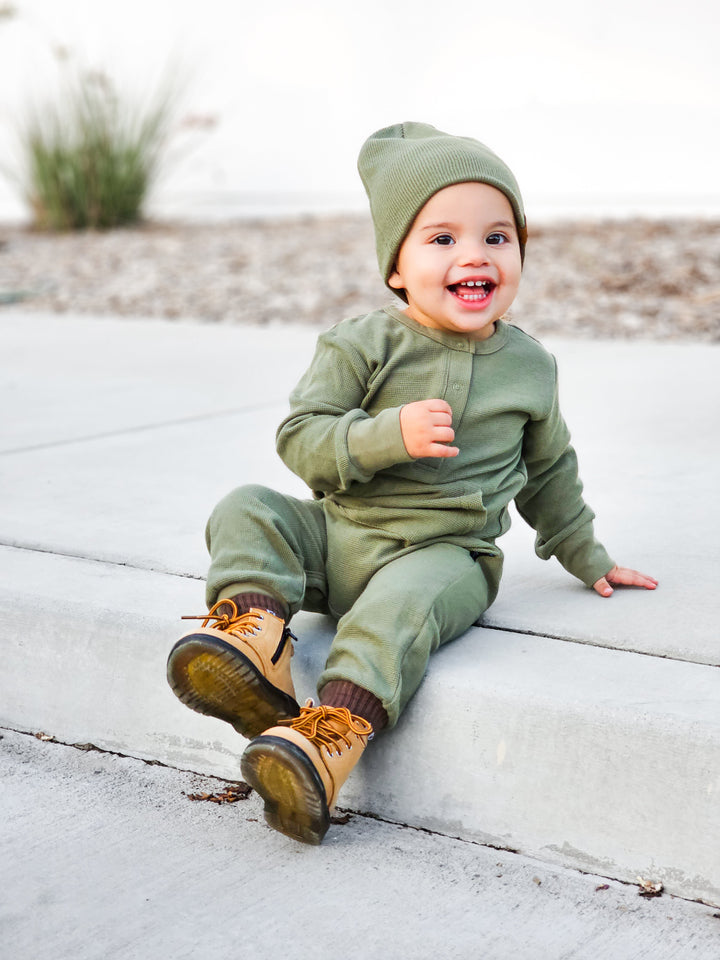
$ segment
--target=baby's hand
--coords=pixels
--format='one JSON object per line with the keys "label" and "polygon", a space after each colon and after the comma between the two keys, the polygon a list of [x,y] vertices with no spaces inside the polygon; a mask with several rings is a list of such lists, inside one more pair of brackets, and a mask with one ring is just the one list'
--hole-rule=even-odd
{"label": "baby's hand", "polygon": [[455,437],[452,427],[452,410],[449,404],[441,399],[431,399],[407,404],[400,409],[400,422],[402,438],[408,453],[412,458],[435,457],[453,457],[458,455],[459,451],[457,447],[447,446]]}
{"label": "baby's hand", "polygon": [[631,569],[615,566],[605,577],[601,578],[593,584],[593,588],[603,597],[610,597],[613,592],[611,584],[620,585],[638,586],[647,589],[654,590],[658,586],[658,581],[652,577],[643,574]]}

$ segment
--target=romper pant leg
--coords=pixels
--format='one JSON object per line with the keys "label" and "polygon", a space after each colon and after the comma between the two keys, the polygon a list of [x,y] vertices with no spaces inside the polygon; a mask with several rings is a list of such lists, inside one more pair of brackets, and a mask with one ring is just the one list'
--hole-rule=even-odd
{"label": "romper pant leg", "polygon": [[233,490],[214,509],[206,527],[206,542],[212,559],[207,579],[206,598],[209,608],[219,599],[243,592],[265,593],[282,602],[289,610],[291,616],[300,609],[327,613],[327,543],[325,519],[321,502],[300,500],[259,485],[248,485]]}
{"label": "romper pant leg", "polygon": [[403,555],[385,564],[374,574],[353,606],[340,620],[324,671],[317,684],[320,690],[330,680],[348,680],[371,692],[380,699],[388,715],[388,726],[393,726],[407,703],[422,681],[430,655],[441,645],[465,632],[493,602],[499,585],[502,563],[501,558],[481,556],[476,561],[467,550],[451,544],[437,543]]}

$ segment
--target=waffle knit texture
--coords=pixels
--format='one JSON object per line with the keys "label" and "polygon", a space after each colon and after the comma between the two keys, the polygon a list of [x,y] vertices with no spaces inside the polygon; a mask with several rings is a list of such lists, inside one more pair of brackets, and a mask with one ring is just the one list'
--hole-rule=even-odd
{"label": "waffle knit texture", "polygon": [[[392,306],[368,315],[344,321],[320,336],[314,360],[290,397],[291,412],[278,429],[277,444],[281,458],[320,497],[325,497],[344,517],[413,545],[440,539],[483,554],[501,555],[494,541],[509,528],[508,504],[514,499],[520,513],[536,531],[536,554],[544,560],[554,555],[569,572],[590,586],[613,567],[613,561],[593,536],[593,512],[583,500],[576,455],[560,411],[555,360],[538,342],[500,319],[491,338],[479,341],[420,325]],[[408,401],[442,397],[451,406],[458,457],[412,459],[404,447],[400,426],[400,408]]]}
{"label": "waffle knit texture", "polygon": [[[358,169],[369,199],[375,233],[378,264],[385,284],[395,267],[398,251],[416,216],[427,201],[441,189],[457,183],[476,182],[488,184],[500,190],[510,202],[518,230],[521,254],[523,259],[527,236],[526,220],[522,198],[515,177],[505,163],[485,145],[471,138],[452,136],[424,123],[401,123],[379,130],[367,139],[359,154]],[[394,293],[404,298],[404,292],[392,288]]]}
{"label": "waffle knit texture", "polygon": [[[285,596],[292,615],[301,609],[331,614],[338,621],[332,643],[317,684],[324,701],[334,681],[356,686],[376,698],[386,713],[388,727],[393,726],[422,681],[432,652],[466,631],[492,602],[499,586],[502,562],[498,556],[475,557],[467,550],[449,543],[405,544],[392,534],[370,529],[345,518],[329,500],[301,500],[260,485],[249,485],[232,490],[214,509],[207,526],[207,540],[212,560],[208,577],[208,602],[230,581],[257,583],[257,589]],[[331,705],[345,705],[373,723],[372,717],[361,711],[356,703],[336,703],[334,697]]]}
{"label": "waffle knit texture", "polygon": [[[421,682],[433,651],[466,631],[494,601],[500,581],[503,554],[495,541],[509,528],[508,504],[514,499],[521,514],[537,531],[535,550],[543,560],[555,555],[567,570],[590,586],[615,565],[593,533],[593,513],[583,498],[575,453],[559,407],[555,360],[535,340],[501,320],[488,340],[479,341],[422,326],[393,307],[342,322],[320,336],[312,364],[291,395],[291,411],[278,429],[277,448],[285,463],[308,484],[316,499],[299,500],[261,486],[239,487],[218,504],[206,527],[211,564],[207,582],[207,601],[250,590],[283,599],[292,615],[301,609],[330,613],[340,622],[317,687],[324,691],[331,681],[347,681],[373,694],[382,704],[392,727]],[[399,410],[407,401],[443,397],[452,407],[458,457],[413,459],[403,446]]]}

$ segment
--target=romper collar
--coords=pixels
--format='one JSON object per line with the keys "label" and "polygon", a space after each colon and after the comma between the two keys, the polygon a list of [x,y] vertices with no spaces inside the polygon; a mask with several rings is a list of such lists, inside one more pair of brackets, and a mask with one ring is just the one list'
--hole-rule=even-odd
{"label": "romper collar", "polygon": [[462,352],[478,354],[491,354],[496,352],[506,345],[509,334],[509,325],[502,319],[496,321],[494,334],[485,340],[479,340],[424,326],[408,316],[400,309],[391,303],[383,308],[386,314],[415,332],[439,343],[449,348]]}

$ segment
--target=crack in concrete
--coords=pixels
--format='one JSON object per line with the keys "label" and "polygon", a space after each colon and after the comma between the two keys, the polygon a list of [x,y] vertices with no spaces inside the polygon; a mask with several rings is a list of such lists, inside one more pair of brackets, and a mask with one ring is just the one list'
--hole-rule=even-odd
{"label": "crack in concrete", "polygon": [[7,456],[39,451],[55,448],[95,442],[102,440],[199,422],[249,414],[274,407],[284,402],[286,398],[279,398],[251,406],[247,406],[171,419],[148,424],[140,424],[136,426],[59,440],[0,450],[0,456]]}
{"label": "crack in concrete", "polygon": [[0,540],[0,546],[27,552],[36,553],[70,559],[76,559],[91,563],[124,567],[141,572],[147,572],[188,579],[203,581],[205,577],[196,573],[181,572],[163,567],[141,566],[128,561],[90,556],[79,552],[63,551],[37,546],[22,544],[15,541]]}
{"label": "crack in concrete", "polygon": [[684,663],[691,663],[699,665],[720,668],[720,663],[716,663],[691,659],[678,656],[673,656],[663,653],[652,652],[632,647],[623,647],[607,643],[598,643],[591,640],[585,640],[575,637],[531,630],[527,628],[508,626],[503,626],[494,623],[476,625],[488,629],[546,639],[552,639],[600,649],[605,649],[623,653],[631,653],[652,658]]}

